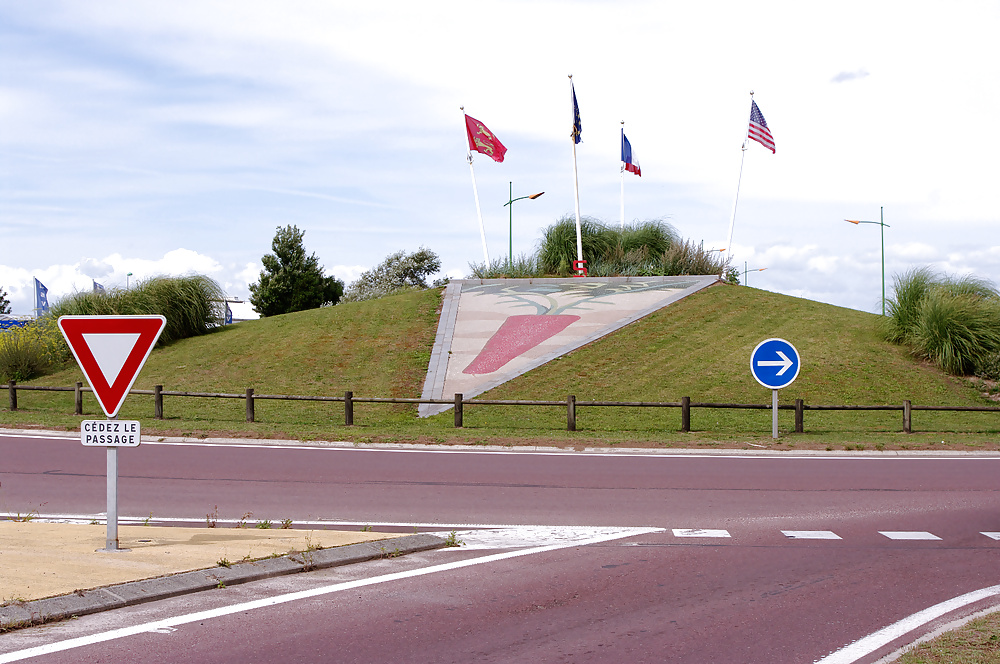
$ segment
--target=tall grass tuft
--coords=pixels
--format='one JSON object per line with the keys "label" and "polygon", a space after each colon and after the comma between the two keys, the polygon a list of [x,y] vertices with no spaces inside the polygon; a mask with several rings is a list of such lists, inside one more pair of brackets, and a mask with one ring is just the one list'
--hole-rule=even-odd
{"label": "tall grass tuft", "polygon": [[528,256],[523,254],[510,261],[506,258],[497,258],[492,260],[488,266],[484,263],[469,263],[472,278],[483,279],[512,278],[520,279],[529,278],[537,278],[545,276],[536,256]]}
{"label": "tall grass tuft", "polygon": [[[539,263],[546,274],[552,274],[560,276],[569,276],[572,272],[572,262],[577,259],[576,222],[574,217],[565,216],[554,224],[545,229],[537,254]],[[600,221],[590,217],[581,217],[581,241],[583,257],[590,265],[618,244],[617,234]]]}
{"label": "tall grass tuft", "polygon": [[220,286],[211,278],[199,275],[181,277],[156,277],[141,281],[129,289],[113,289],[105,293],[96,293],[88,291],[77,293],[61,300],[50,309],[50,315],[54,318],[64,315],[162,315],[166,318],[166,325],[158,343],[162,344],[206,333],[220,323],[221,303],[225,296]]}
{"label": "tall grass tuft", "polygon": [[[737,284],[736,272],[729,268],[720,255],[705,251],[693,242],[683,240],[672,226],[661,220],[639,222],[622,227],[606,224],[594,218],[584,217],[581,221],[581,244],[589,276],[599,277],[630,276],[638,277],[701,274],[724,274],[727,281]],[[571,266],[577,255],[576,230],[575,217],[565,216],[545,230],[534,258],[522,256],[510,263],[505,259],[493,260],[489,266],[482,264],[470,264],[472,278],[535,278],[545,276],[569,276],[574,273]]]}
{"label": "tall grass tuft", "polygon": [[947,372],[958,375],[976,374],[990,377],[997,372],[997,359],[1000,354],[1000,298],[995,287],[989,281],[969,276],[957,279],[936,274],[927,267],[912,270],[894,278],[895,294],[887,303],[888,315],[884,323],[884,334],[889,341],[908,344],[916,355],[929,359]]}
{"label": "tall grass tuft", "polygon": [[904,343],[909,341],[918,321],[921,303],[929,290],[939,281],[940,277],[926,266],[909,270],[901,275],[894,275],[894,295],[886,300],[887,317],[884,322],[886,339],[896,343]]}

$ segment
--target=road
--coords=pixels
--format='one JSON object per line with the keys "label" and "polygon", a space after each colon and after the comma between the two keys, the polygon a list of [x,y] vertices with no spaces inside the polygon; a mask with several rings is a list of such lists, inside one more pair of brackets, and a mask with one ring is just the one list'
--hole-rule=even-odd
{"label": "road", "polygon": [[[80,646],[32,659],[39,662],[131,661],[153,650],[167,662],[323,661],[812,662],[871,662],[943,621],[997,602],[995,595],[979,598],[910,633],[890,632],[878,645],[843,648],[927,608],[1000,583],[1000,458],[827,456],[797,457],[418,451],[147,444],[120,454],[120,514],[204,523],[207,514],[224,524],[241,518],[319,522],[337,527],[394,525],[399,530],[456,530],[467,546],[226,589],[0,636],[0,653],[81,638]],[[0,437],[0,510],[54,514],[96,514],[104,511],[104,453],[69,439]]]}

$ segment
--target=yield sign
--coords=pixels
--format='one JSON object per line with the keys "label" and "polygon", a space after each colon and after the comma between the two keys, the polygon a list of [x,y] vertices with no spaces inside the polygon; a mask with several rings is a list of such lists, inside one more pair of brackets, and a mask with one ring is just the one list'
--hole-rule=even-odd
{"label": "yield sign", "polygon": [[63,316],[58,319],[58,325],[103,410],[110,419],[115,417],[166,323],[165,317],[158,315],[144,316]]}

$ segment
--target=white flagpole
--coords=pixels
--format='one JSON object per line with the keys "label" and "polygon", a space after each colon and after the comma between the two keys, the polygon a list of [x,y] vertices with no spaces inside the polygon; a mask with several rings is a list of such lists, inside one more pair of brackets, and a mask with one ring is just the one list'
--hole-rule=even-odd
{"label": "white flagpole", "polygon": [[[620,226],[622,230],[624,230],[625,216],[624,187],[624,181],[625,163],[623,160],[620,165],[621,183],[621,203]],[[624,121],[621,122],[622,127],[621,132],[622,139],[621,146],[624,150]]]}
{"label": "white flagpole", "polygon": [[[574,189],[575,195],[575,216],[576,224],[577,258],[578,261],[583,261],[582,246],[582,238],[580,212],[578,176],[576,150],[576,138],[575,133],[571,133],[571,137],[573,148]],[[571,86],[571,103],[575,98],[572,80],[572,75],[569,75]],[[574,129],[575,127],[575,120],[576,108],[574,104]]]}
{"label": "white flagpole", "polygon": [[[741,162],[736,193],[733,206],[729,228],[726,255],[727,258],[731,257],[731,246],[738,200],[740,186],[745,155],[749,138],[749,119],[747,122],[747,129],[744,141],[741,148]],[[752,102],[754,93],[752,90],[750,93]]]}
{"label": "white flagpole", "polygon": [[[478,218],[484,255],[485,268],[489,270],[490,262],[487,246],[483,219],[475,176],[473,166],[473,159],[471,149],[467,153],[467,160],[469,164]],[[463,119],[465,115],[464,106],[460,107],[463,112]],[[467,125],[463,124],[466,128],[466,132],[468,132]]]}

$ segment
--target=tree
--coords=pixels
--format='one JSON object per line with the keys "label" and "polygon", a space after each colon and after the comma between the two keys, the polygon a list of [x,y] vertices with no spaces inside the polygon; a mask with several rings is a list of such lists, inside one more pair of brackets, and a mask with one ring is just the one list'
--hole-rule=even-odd
{"label": "tree", "polygon": [[7,294],[4,289],[0,286],[0,314],[11,314],[11,308],[9,300],[7,298]]}
{"label": "tree", "polygon": [[333,276],[323,276],[323,269],[314,253],[308,257],[302,241],[305,232],[290,224],[284,228],[278,227],[272,243],[273,254],[268,254],[262,257],[264,269],[260,274],[258,282],[249,286],[251,294],[250,300],[255,310],[263,317],[316,308],[326,304],[335,304],[343,295],[344,283]]}
{"label": "tree", "polygon": [[409,254],[404,251],[399,251],[386,257],[380,265],[361,274],[357,280],[350,285],[343,301],[359,301],[378,298],[403,290],[414,288],[428,288],[426,278],[440,270],[441,262],[436,253],[421,246],[419,251]]}

